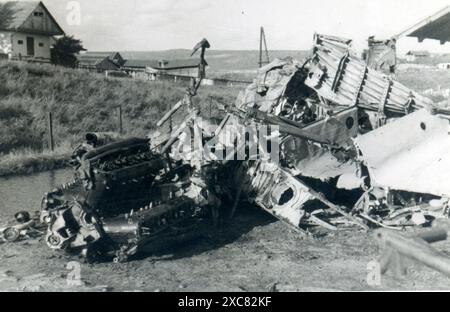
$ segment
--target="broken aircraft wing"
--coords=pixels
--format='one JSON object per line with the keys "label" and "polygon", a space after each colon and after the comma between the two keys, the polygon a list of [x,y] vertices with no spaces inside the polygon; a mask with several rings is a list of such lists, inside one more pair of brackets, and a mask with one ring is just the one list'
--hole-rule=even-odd
{"label": "broken aircraft wing", "polygon": [[368,167],[373,186],[386,187],[392,189],[419,193],[432,194],[438,196],[450,196],[450,181],[447,176],[450,171],[450,147],[449,124],[448,120],[432,114],[425,110],[420,110],[397,120],[355,139],[356,144],[361,153],[361,157]]}

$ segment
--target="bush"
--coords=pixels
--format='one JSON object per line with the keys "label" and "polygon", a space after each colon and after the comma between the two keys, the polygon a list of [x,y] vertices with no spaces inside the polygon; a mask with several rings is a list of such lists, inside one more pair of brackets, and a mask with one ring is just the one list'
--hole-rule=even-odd
{"label": "bush", "polygon": [[15,148],[24,146],[37,149],[41,146],[40,141],[33,130],[32,127],[34,119],[30,112],[25,110],[19,106],[17,107],[10,105],[6,105],[4,106],[0,105],[0,124],[1,122],[0,131],[0,153],[6,153]]}

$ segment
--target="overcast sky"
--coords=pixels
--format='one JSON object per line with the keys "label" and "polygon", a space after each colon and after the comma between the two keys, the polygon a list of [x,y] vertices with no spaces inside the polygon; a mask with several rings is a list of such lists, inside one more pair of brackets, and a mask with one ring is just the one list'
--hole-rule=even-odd
{"label": "overcast sky", "polygon": [[[380,38],[387,38],[401,31],[450,4],[450,0],[217,0],[78,0],[81,10],[81,25],[68,25],[67,18],[69,0],[43,0],[65,31],[82,40],[88,50],[160,50],[176,48],[190,48],[203,37],[207,37],[214,49],[258,49],[259,27],[265,26],[269,49],[286,50],[310,49],[314,32],[347,37],[355,39],[355,48],[362,48],[368,36],[375,35]],[[435,52],[450,52],[450,44],[441,47],[438,42],[426,40],[424,44],[418,45],[416,39],[402,39],[399,45],[401,51],[409,49],[428,49]]]}

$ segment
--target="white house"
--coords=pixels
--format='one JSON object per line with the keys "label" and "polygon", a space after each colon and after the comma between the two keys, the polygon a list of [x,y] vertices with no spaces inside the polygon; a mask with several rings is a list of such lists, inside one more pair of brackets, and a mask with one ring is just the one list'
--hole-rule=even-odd
{"label": "white house", "polygon": [[63,30],[42,2],[12,1],[8,2],[0,2],[0,58],[19,59],[39,61],[49,61],[51,54],[51,47],[54,41],[54,36],[60,36],[65,34]]}
{"label": "white house", "polygon": [[414,62],[419,60],[422,59],[430,58],[431,56],[430,52],[424,50],[422,51],[410,51],[406,53],[405,57],[408,62]]}

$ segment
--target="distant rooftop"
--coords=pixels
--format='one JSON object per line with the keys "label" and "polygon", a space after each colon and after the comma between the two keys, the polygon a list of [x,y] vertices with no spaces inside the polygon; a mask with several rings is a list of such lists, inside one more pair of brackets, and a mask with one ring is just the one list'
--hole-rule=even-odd
{"label": "distant rooftop", "polygon": [[84,52],[86,53],[78,54],[77,58],[80,64],[85,65],[96,65],[100,63],[107,58],[112,62],[118,66],[122,66],[123,65],[125,61],[120,54],[121,53],[115,52]]}
{"label": "distant rooftop", "polygon": [[170,61],[162,60],[143,60],[131,59],[125,61],[124,67],[137,68],[147,68],[147,67],[160,70],[167,69],[189,68],[193,68],[198,67],[199,63],[199,59],[191,59],[169,60]]}
{"label": "distant rooftop", "polygon": [[81,65],[96,65],[100,63],[107,58],[114,63],[121,67],[131,68],[136,69],[142,69],[151,68],[157,70],[177,69],[190,68],[197,68],[199,65],[199,60],[194,58],[186,59],[165,60],[133,59],[124,60],[119,52],[85,52],[78,55],[77,58]]}
{"label": "distant rooftop", "polygon": [[406,53],[406,55],[421,56],[425,56],[427,57],[431,55],[429,51],[423,50],[420,50],[416,51],[410,51]]}
{"label": "distant rooftop", "polygon": [[136,68],[147,68],[145,67],[158,68],[159,66],[158,61],[152,60],[140,60],[133,59],[129,60],[126,60],[123,66],[125,67]]}

